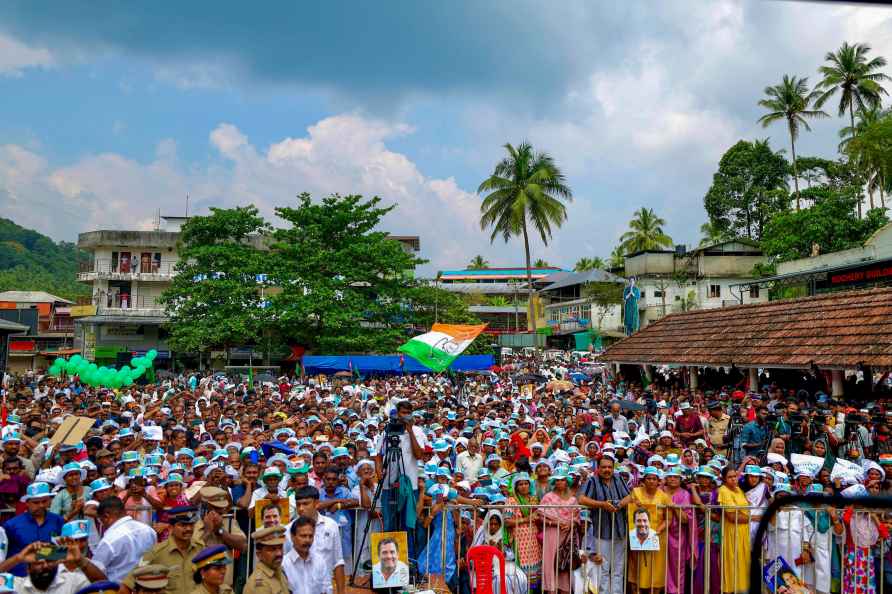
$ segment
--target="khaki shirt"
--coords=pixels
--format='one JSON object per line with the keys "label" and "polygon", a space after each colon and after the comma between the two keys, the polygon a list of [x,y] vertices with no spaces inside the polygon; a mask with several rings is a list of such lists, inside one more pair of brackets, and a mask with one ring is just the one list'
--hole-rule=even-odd
{"label": "khaki shirt", "polygon": [[714,450],[718,452],[723,452],[727,451],[727,446],[722,446],[730,421],[730,416],[723,412],[720,418],[716,419],[710,415],[707,420],[707,433],[709,440],[712,445]]}
{"label": "khaki shirt", "polygon": [[[209,535],[205,535],[203,519],[201,519],[195,524],[193,536],[193,542],[203,542],[206,547],[221,545],[228,546],[220,537],[214,534]],[[222,517],[222,526],[224,530],[232,535],[239,536],[246,536],[240,527],[237,521],[232,517]],[[233,586],[234,574],[234,569],[238,554],[230,548],[229,553],[232,559],[232,563],[227,566],[226,575],[224,583],[229,586]]]}
{"label": "khaki shirt", "polygon": [[[211,594],[210,590],[203,584],[200,584],[192,590],[191,594]],[[220,586],[218,594],[234,594],[233,590],[229,585],[224,584]]]}
{"label": "khaki shirt", "polygon": [[243,594],[289,594],[290,590],[285,576],[281,568],[274,570],[262,562],[259,562],[255,570],[248,579],[243,590]]}
{"label": "khaki shirt", "polygon": [[[170,568],[168,585],[166,589],[166,594],[190,594],[195,587],[193,577],[193,569],[192,558],[207,546],[200,540],[192,540],[188,549],[184,554],[176,547],[174,538],[170,537],[163,542],[157,544],[147,553],[143,557],[140,566],[155,564],[159,564]],[[132,591],[136,588],[132,571],[122,583]]]}

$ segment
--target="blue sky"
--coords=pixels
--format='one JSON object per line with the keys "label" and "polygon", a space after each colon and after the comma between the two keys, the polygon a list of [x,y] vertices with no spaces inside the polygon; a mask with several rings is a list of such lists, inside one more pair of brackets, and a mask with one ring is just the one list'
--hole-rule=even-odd
{"label": "blue sky", "polygon": [[[321,3],[268,2],[256,7],[234,2],[193,2],[176,5],[130,5],[109,1],[54,3],[4,1],[0,11],[0,214],[59,239],[74,239],[78,232],[99,228],[147,228],[155,214],[182,214],[189,193],[193,212],[253,202],[268,215],[302,191],[376,194],[399,206],[384,223],[391,232],[420,235],[427,271],[460,266],[479,252],[496,265],[517,265],[523,260],[520,242],[491,244],[476,222],[480,201],[474,190],[503,154],[502,143],[526,140],[556,156],[575,194],[568,221],[548,244],[533,243],[534,256],[569,267],[581,256],[608,256],[635,209],[647,205],[668,221],[667,230],[678,243],[696,243],[705,214],[701,202],[721,154],[739,138],[771,137],[773,146],[787,148],[788,140],[781,125],[764,130],[756,125],[762,89],[788,73],[815,79],[824,54],[844,41],[869,43],[877,53],[892,57],[892,9],[797,2],[671,0],[661,3],[638,1],[622,3],[557,3],[544,10],[538,2],[369,3],[332,1]],[[820,121],[800,140],[799,153],[834,157],[841,119]]]}

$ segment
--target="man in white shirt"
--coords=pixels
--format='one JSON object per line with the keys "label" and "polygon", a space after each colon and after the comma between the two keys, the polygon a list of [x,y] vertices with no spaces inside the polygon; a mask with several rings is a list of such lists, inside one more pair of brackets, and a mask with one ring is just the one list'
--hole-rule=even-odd
{"label": "man in white shirt", "polygon": [[[315,526],[314,537],[311,548],[311,554],[317,555],[324,563],[326,576],[334,576],[335,584],[335,594],[344,594],[346,585],[344,561],[342,552],[340,531],[337,522],[317,512],[317,506],[320,492],[314,487],[308,486],[300,489],[295,493],[297,515],[308,517],[313,521]],[[330,578],[322,589],[321,594],[332,594],[332,586]],[[294,548],[291,539],[286,539],[285,550],[286,555]],[[289,524],[289,533],[292,528]]]}
{"label": "man in white shirt", "polygon": [[90,581],[79,568],[71,571],[61,565],[62,558],[54,556],[55,552],[53,547],[49,547],[46,543],[35,542],[30,544],[17,555],[19,561],[27,564],[28,575],[24,577],[15,577],[14,582],[15,592],[22,594],[74,594],[82,588],[89,585]]}
{"label": "man in white shirt", "polygon": [[293,549],[284,556],[282,567],[288,581],[292,594],[314,594],[332,592],[331,573],[327,571],[326,563],[318,554],[314,554],[312,548],[316,526],[313,520],[304,516],[300,516],[291,524],[289,532]]}
{"label": "man in white shirt", "polygon": [[483,457],[479,450],[479,445],[476,439],[473,438],[468,440],[467,446],[467,450],[459,454],[456,459],[456,471],[461,471],[465,479],[472,483],[476,482],[478,473],[483,464]]}
{"label": "man in white shirt", "polygon": [[123,502],[117,497],[109,497],[102,500],[97,511],[97,518],[106,530],[94,553],[92,563],[105,573],[110,581],[121,582],[139,562],[144,554],[154,547],[157,541],[156,533],[150,526],[134,520],[125,514]]}

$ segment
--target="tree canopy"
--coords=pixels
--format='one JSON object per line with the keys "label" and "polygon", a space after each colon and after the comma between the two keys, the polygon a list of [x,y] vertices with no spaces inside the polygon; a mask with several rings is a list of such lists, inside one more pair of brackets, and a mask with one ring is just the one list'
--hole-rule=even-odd
{"label": "tree canopy", "polygon": [[629,231],[625,232],[620,238],[622,249],[625,254],[648,250],[667,248],[672,246],[672,239],[663,230],[666,221],[655,214],[654,210],[642,207],[634,213],[634,217],[629,223]]}

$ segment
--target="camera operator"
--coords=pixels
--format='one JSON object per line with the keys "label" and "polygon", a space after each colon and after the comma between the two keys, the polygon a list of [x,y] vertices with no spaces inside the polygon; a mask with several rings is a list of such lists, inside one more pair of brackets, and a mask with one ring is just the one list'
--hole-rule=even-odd
{"label": "camera operator", "polygon": [[889,427],[888,421],[888,417],[881,420],[878,419],[875,428],[876,437],[875,442],[875,455],[888,454],[892,454],[892,432]]}
{"label": "camera operator", "polygon": [[743,427],[741,434],[741,446],[744,456],[758,456],[761,450],[765,449],[766,442],[768,435],[766,424],[769,414],[766,408],[760,408],[756,414],[755,420],[748,423]]}
{"label": "camera operator", "polygon": [[[391,531],[397,529],[405,529],[406,525],[404,518],[399,518],[396,510],[401,507],[405,510],[414,509],[418,496],[418,462],[422,459],[427,441],[423,430],[413,424],[413,404],[407,400],[402,400],[396,404],[396,416],[392,418],[384,432],[379,436],[375,446],[377,455],[375,456],[377,473],[381,476],[389,439],[398,440],[402,461],[402,470],[396,462],[389,465],[382,489],[381,504],[383,515],[384,531]],[[396,506],[396,499],[400,496],[400,476],[405,476],[414,493],[414,500],[403,506]]]}

